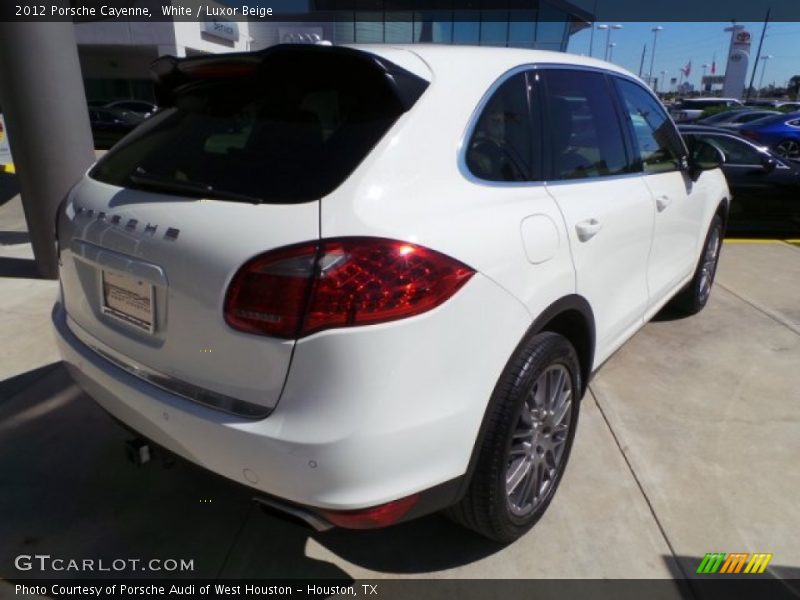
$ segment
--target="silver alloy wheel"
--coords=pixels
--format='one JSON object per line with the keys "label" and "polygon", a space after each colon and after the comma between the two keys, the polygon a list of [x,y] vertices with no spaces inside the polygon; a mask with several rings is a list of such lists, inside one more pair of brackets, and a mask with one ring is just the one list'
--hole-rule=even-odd
{"label": "silver alloy wheel", "polygon": [[721,245],[721,236],[719,227],[714,227],[711,233],[702,259],[701,272],[701,277],[699,291],[699,299],[701,303],[705,303],[710,293],[715,274],[719,250]]}
{"label": "silver alloy wheel", "polygon": [[507,457],[506,478],[506,495],[509,508],[512,514],[519,516],[530,514],[547,496],[555,481],[563,460],[572,421],[573,392],[571,375],[563,365],[557,364],[549,367],[540,374],[524,402],[513,433]]}
{"label": "silver alloy wheel", "polygon": [[800,159],[800,143],[792,140],[784,140],[775,147],[777,153],[784,158],[795,160]]}

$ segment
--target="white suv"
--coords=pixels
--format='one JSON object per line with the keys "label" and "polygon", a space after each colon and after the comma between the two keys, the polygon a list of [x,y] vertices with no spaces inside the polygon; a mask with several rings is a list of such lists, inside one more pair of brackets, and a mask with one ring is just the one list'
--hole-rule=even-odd
{"label": "white suv", "polygon": [[368,47],[277,46],[258,53],[156,61],[161,110],[104,156],[70,192],[57,216],[62,291],[53,313],[62,355],[73,377],[104,409],[145,438],[221,475],[254,488],[259,499],[321,527],[377,528],[445,508],[458,521],[495,540],[510,541],[526,532],[545,511],[564,471],[577,424],[579,403],[594,370],[672,298],[690,314],[703,308],[709,296],[728,208],[728,188],[707,146],[690,153],[656,97],[639,80],[614,65],[566,54],[519,50],[438,46]]}

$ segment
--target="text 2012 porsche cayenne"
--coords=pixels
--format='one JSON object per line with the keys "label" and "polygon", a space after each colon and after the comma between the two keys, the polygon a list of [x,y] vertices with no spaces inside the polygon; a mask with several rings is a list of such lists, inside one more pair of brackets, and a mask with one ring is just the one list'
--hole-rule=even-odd
{"label": "text 2012 porsche cayenne", "polygon": [[57,216],[62,291],[53,313],[62,355],[74,378],[104,409],[144,437],[212,471],[255,488],[266,501],[322,526],[380,527],[445,508],[454,519],[490,538],[509,542],[526,532],[548,507],[564,471],[577,425],[579,404],[593,370],[672,298],[689,313],[708,302],[728,207],[728,189],[713,151],[701,146],[689,152],[658,99],[637,79],[614,65],[566,54],[521,50],[437,46],[367,47],[278,46],[256,53],[160,60],[154,64],[161,110],[104,156],[69,193]]}

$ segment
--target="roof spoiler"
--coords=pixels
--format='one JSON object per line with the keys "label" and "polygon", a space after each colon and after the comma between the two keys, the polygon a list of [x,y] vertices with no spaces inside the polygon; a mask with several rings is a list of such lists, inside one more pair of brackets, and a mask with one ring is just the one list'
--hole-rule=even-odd
{"label": "roof spoiler", "polygon": [[220,80],[244,77],[258,78],[276,64],[289,64],[318,57],[323,60],[337,58],[347,63],[348,68],[363,69],[365,73],[382,78],[405,111],[410,108],[429,85],[428,81],[377,55],[353,48],[303,44],[280,44],[255,52],[232,53],[191,57],[180,59],[169,55],[161,57],[152,63],[150,69],[154,80],[156,101],[159,106],[166,107],[174,106],[177,96],[199,84],[206,84],[210,80]]}

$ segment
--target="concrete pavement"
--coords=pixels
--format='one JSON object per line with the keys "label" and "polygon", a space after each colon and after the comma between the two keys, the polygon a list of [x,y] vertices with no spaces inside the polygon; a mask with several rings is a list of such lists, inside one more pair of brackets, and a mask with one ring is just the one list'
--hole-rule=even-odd
{"label": "concrete pavement", "polygon": [[123,441],[129,437],[72,384],[59,363],[48,319],[58,284],[36,279],[17,197],[0,201],[0,535],[0,575],[11,578],[16,554],[37,552],[70,557],[168,557],[194,559],[194,577],[511,578],[662,578],[692,576],[705,552],[774,552],[771,575],[799,578],[800,473],[795,466],[800,452],[800,320],[796,300],[800,295],[800,249],[784,244],[724,245],[717,285],[706,311],[684,320],[660,314],[601,368],[584,400],[576,442],[565,479],[549,511],[530,534],[506,548],[484,541],[437,515],[382,531],[313,533],[264,514],[250,502],[247,490],[180,461],[168,470],[155,465],[139,470],[124,460]]}

